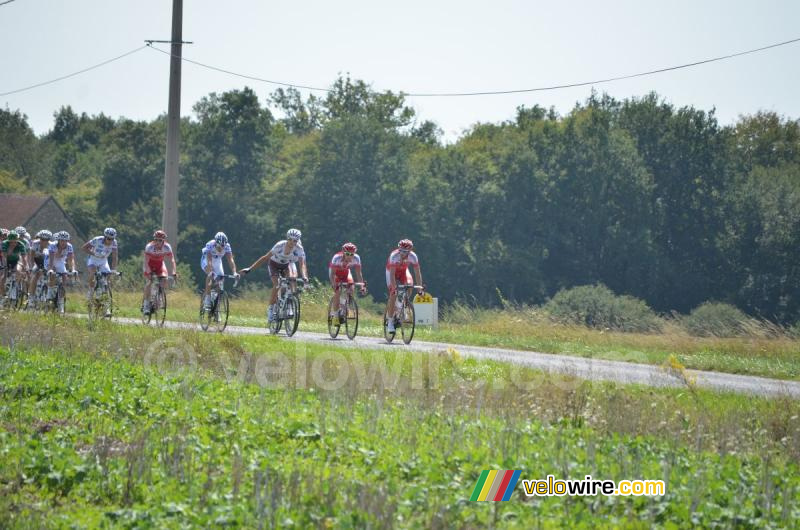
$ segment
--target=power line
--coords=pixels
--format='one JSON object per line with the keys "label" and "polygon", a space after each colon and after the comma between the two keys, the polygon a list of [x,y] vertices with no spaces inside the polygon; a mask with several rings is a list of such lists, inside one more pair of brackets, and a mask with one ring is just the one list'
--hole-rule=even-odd
{"label": "power line", "polygon": [[8,0],[0,2],[0,6],[11,3],[12,2],[16,0]]}
{"label": "power line", "polygon": [[133,54],[147,47],[148,46],[144,45],[113,58],[83,69],[76,72],[47,81],[39,83],[29,86],[6,92],[0,93],[0,97],[9,95],[25,91],[57,82],[89,71],[100,67],[128,56]]}
{"label": "power line", "polygon": [[[683,64],[627,75],[606,78],[597,80],[532,88],[507,90],[468,92],[424,93],[411,93],[401,92],[408,97],[457,97],[513,94],[546,91],[600,84],[657,74],[729,59],[759,52],[795,43],[800,42],[800,37],[793,39],[749,50]],[[276,81],[239,73],[199,62],[182,57],[183,61],[212,70],[231,75],[251,80],[282,86],[305,89],[313,91],[331,92],[331,89],[310,86],[293,83]],[[170,56],[171,53],[153,46],[150,48]]]}

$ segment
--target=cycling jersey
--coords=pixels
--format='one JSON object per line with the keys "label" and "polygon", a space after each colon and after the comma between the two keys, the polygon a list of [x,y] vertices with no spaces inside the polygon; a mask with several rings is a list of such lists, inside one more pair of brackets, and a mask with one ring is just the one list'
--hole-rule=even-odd
{"label": "cycling jersey", "polygon": [[94,238],[90,241],[91,251],[90,259],[105,260],[111,255],[113,251],[117,249],[117,243],[116,238],[112,240],[111,244],[106,244],[104,236],[99,236]]}
{"label": "cycling jersey", "polygon": [[68,242],[64,249],[59,249],[57,241],[49,244],[47,255],[45,255],[45,267],[49,269],[52,260],[54,271],[61,273],[66,273],[66,262],[69,256],[75,255],[72,244]]}
{"label": "cycling jersey", "polygon": [[17,243],[13,249],[9,251],[11,240],[6,239],[1,243],[0,248],[10,268],[16,266],[21,256],[27,254],[28,248],[24,240],[17,239],[13,240]]}
{"label": "cycling jersey", "polygon": [[222,264],[222,257],[232,255],[232,250],[230,244],[226,242],[225,246],[218,249],[215,241],[211,240],[206,244],[202,250],[201,263],[201,268],[205,271],[208,262],[208,258],[210,257],[213,271],[215,275],[220,276],[224,275],[224,272]]}
{"label": "cycling jersey", "polygon": [[344,253],[340,251],[333,256],[329,264],[329,271],[332,272],[339,281],[345,281],[352,278],[350,274],[350,269],[361,269],[361,263],[360,256],[356,254],[352,256],[350,261],[346,264]]}
{"label": "cycling jersey", "polygon": [[30,248],[30,252],[32,256],[37,268],[41,269],[45,267],[46,259],[50,243],[42,244],[42,240],[37,239],[32,242]]}
{"label": "cycling jersey", "polygon": [[419,261],[417,255],[412,251],[404,256],[399,249],[395,249],[390,255],[387,260],[386,267],[387,270],[394,270],[396,278],[402,277],[407,270],[409,265],[418,265]]}
{"label": "cycling jersey", "polygon": [[283,265],[297,262],[301,259],[305,259],[305,253],[301,243],[297,242],[289,254],[285,254],[285,250],[287,242],[286,240],[281,240],[272,247],[271,252],[272,254],[271,259],[277,263]]}
{"label": "cycling jersey", "polygon": [[144,274],[153,273],[159,276],[167,276],[168,272],[164,263],[165,258],[173,255],[171,246],[165,241],[159,250],[156,241],[152,241],[145,246],[145,254],[147,261],[147,268],[150,270]]}

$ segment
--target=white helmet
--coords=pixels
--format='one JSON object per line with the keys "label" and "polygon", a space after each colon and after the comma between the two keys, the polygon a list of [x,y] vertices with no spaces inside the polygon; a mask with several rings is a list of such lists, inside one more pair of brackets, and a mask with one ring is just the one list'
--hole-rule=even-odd
{"label": "white helmet", "polygon": [[302,235],[301,231],[297,229],[293,228],[287,231],[286,235],[287,239],[292,240],[298,241],[301,239]]}
{"label": "white helmet", "polygon": [[58,231],[54,236],[54,238],[58,241],[70,241],[71,237],[69,233],[66,231]]}
{"label": "white helmet", "polygon": [[51,240],[53,239],[53,235],[50,231],[46,230],[41,230],[36,234],[36,238],[41,239]]}
{"label": "white helmet", "polygon": [[113,228],[109,227],[104,230],[104,235],[105,237],[114,239],[117,235],[117,231]]}
{"label": "white helmet", "polygon": [[19,226],[14,229],[14,230],[18,235],[20,238],[24,238],[28,234],[26,228],[23,226]]}
{"label": "white helmet", "polygon": [[214,240],[219,246],[224,246],[228,243],[228,239],[225,233],[221,232],[219,232],[214,236]]}

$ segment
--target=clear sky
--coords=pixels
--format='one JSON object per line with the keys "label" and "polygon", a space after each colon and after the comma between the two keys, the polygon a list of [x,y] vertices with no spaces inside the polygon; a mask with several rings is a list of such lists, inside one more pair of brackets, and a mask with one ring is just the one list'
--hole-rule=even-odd
{"label": "clear sky", "polygon": [[[270,0],[184,0],[183,36],[195,44],[184,47],[184,57],[245,74],[305,85],[328,87],[340,72],[365,81],[378,91],[437,92],[517,89],[579,82],[640,72],[728,54],[800,37],[800,0],[560,1],[486,0],[413,0],[386,2],[361,0],[286,2]],[[171,0],[16,0],[0,7],[0,93],[65,75],[137,48],[146,39],[170,39]],[[683,70],[595,86],[617,98],[640,96],[654,90],[674,104],[715,110],[722,124],[733,123],[739,115],[769,109],[795,119],[800,118],[800,42],[776,49]],[[76,77],[25,92],[0,97],[0,105],[23,111],[38,135],[52,128],[53,114],[61,105],[70,105],[78,112],[150,120],[167,110],[169,56],[148,49]],[[513,118],[517,106],[539,104],[565,113],[590,94],[591,86],[538,93],[460,98],[408,98],[420,118],[434,120],[451,141],[475,122],[497,122]],[[275,86],[230,76],[183,63],[182,114],[190,114],[193,103],[208,94],[251,85],[263,101]]]}

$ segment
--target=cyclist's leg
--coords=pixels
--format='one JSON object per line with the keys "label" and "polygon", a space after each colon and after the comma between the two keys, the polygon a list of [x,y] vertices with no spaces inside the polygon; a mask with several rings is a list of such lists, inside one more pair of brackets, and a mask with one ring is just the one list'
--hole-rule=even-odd
{"label": "cyclist's leg", "polygon": [[396,289],[392,289],[391,278],[392,271],[386,268],[386,281],[388,293],[388,298],[385,313],[386,318],[391,322],[391,318],[394,313],[394,306],[396,298]]}
{"label": "cyclist's leg", "polygon": [[96,279],[96,274],[98,267],[90,258],[87,262],[88,288],[87,299],[91,299],[94,291]]}

